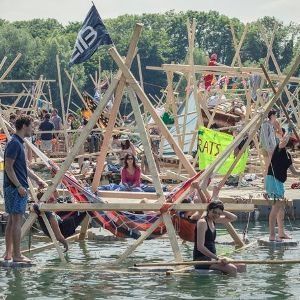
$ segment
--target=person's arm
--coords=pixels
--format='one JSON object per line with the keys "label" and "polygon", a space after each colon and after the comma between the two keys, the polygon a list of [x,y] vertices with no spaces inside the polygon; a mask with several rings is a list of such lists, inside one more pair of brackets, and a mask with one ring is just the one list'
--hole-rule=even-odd
{"label": "person's arm", "polygon": [[197,245],[197,249],[206,256],[216,260],[218,260],[218,256],[210,251],[209,250],[204,244],[205,244],[205,234],[207,229],[207,225],[205,220],[204,219],[200,219],[197,223]]}
{"label": "person's arm", "polygon": [[138,168],[135,173],[135,181],[134,179],[133,187],[138,187],[140,186],[141,176],[141,172],[140,168]]}
{"label": "person's arm", "polygon": [[134,145],[130,142],[130,147],[132,151],[132,156],[133,154],[136,158],[136,150]]}
{"label": "person's arm", "polygon": [[216,221],[216,223],[225,224],[231,222],[233,222],[237,220],[237,216],[234,214],[230,212],[224,210],[221,216]]}
{"label": "person's arm", "polygon": [[279,144],[279,148],[282,149],[286,147],[288,143],[290,138],[290,134],[288,132],[282,139]]}
{"label": "person's arm", "polygon": [[121,183],[125,185],[129,184],[127,182],[127,180],[126,172],[125,168],[122,168],[121,173]]}
{"label": "person's arm", "polygon": [[5,171],[10,180],[14,185],[17,188],[18,192],[22,198],[23,197],[26,196],[27,192],[25,188],[21,185],[16,175],[13,167],[15,160],[15,159],[10,158],[6,157],[5,160]]}
{"label": "person's arm", "polygon": [[297,170],[293,164],[289,167],[289,168],[292,174],[296,176],[300,176],[300,170]]}
{"label": "person's arm", "polygon": [[29,168],[27,166],[28,177],[33,180],[37,183],[39,187],[43,188],[47,186],[47,184],[39,177]]}

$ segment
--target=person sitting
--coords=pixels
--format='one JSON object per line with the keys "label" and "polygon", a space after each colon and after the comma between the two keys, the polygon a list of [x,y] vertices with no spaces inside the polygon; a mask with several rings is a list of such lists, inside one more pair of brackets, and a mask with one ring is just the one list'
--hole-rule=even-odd
{"label": "person sitting", "polygon": [[243,120],[246,116],[246,107],[242,101],[240,99],[236,98],[235,98],[232,103],[232,107],[231,112],[236,115],[242,118]]}
{"label": "person sitting", "polygon": [[120,190],[129,191],[142,191],[141,187],[141,171],[140,167],[136,164],[136,160],[134,156],[131,154],[126,154],[125,158],[124,159],[124,166],[121,171],[121,179]]}
{"label": "person sitting", "polygon": [[[281,241],[281,239],[287,239],[292,238],[285,233],[284,228],[284,184],[287,178],[287,172],[289,168],[294,176],[300,176],[300,171],[295,169],[291,155],[286,148],[288,145],[292,131],[292,127],[289,127],[288,133],[285,135],[285,129],[282,129],[283,134],[281,139],[279,143],[275,148],[273,152],[271,160],[265,180],[265,184],[267,196],[267,200],[274,200],[271,211],[269,217],[269,229],[270,233],[269,240],[272,241]],[[276,221],[277,219],[278,231],[278,235],[279,239],[276,240],[275,235],[275,229]]]}
{"label": "person sitting", "polygon": [[218,257],[216,253],[215,238],[216,240],[216,231],[215,224],[220,223],[225,224],[236,220],[237,219],[236,215],[224,210],[224,206],[221,201],[217,200],[218,201],[213,201],[208,204],[206,214],[198,220],[197,224],[195,228],[195,238],[193,256],[193,261],[209,261],[216,260],[216,262],[209,265],[195,265],[195,269],[203,269],[218,270],[226,274],[231,275],[235,275],[239,272],[243,272],[247,269],[244,264],[233,264],[225,257]]}
{"label": "person sitting", "polygon": [[52,153],[52,142],[53,134],[50,132],[54,130],[54,125],[50,120],[50,115],[51,114],[47,113],[44,118],[43,123],[42,121],[39,127],[40,132],[41,131],[45,131],[43,134],[42,132],[40,136],[41,138],[41,150],[49,155],[51,151]]}

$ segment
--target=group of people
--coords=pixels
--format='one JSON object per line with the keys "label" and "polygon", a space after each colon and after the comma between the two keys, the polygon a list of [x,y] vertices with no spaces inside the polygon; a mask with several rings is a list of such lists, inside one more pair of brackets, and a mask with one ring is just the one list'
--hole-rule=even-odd
{"label": "group of people", "polygon": [[[33,121],[28,115],[21,115],[17,118],[11,115],[10,120],[15,127],[16,132],[7,144],[4,155],[5,164],[4,181],[4,190],[5,208],[9,216],[6,231],[6,250],[4,258],[8,260],[12,259],[17,262],[26,262],[31,261],[21,254],[20,245],[22,216],[25,212],[29,191],[28,177],[32,178],[41,187],[45,187],[45,183],[27,167],[24,146],[24,139],[31,137],[33,130]],[[292,157],[287,150],[293,127],[289,126],[287,131],[279,126],[275,111],[270,111],[267,120],[261,125],[260,140],[265,159],[265,186],[267,199],[274,201],[269,219],[270,233],[270,241],[291,238],[285,233],[283,224],[284,212],[284,183],[287,178],[288,168],[294,175],[300,175],[293,165]],[[224,210],[224,204],[213,196],[204,215],[188,216],[197,223],[195,231],[194,260],[208,261],[213,260],[209,265],[197,265],[196,268],[219,270],[225,273],[232,274],[245,271],[245,265],[233,265],[226,257],[217,257],[215,245],[216,233],[215,224],[232,222],[236,219],[235,215]],[[135,148],[129,139],[119,141],[119,137],[114,137],[113,145],[121,148],[120,155],[120,164],[122,164],[120,185],[123,191],[141,191],[141,169],[137,164]],[[61,126],[61,120],[54,109],[52,117],[46,112],[39,126],[40,131],[50,131]],[[57,221],[52,215],[48,214],[50,222],[58,239],[67,247],[66,242],[59,229]],[[278,238],[276,238],[275,231],[276,220],[278,225]],[[206,197],[198,188],[199,198]],[[51,147],[47,143],[43,145],[47,150]],[[49,141],[48,136],[43,136],[44,140]],[[204,202],[209,202],[207,198]]]}

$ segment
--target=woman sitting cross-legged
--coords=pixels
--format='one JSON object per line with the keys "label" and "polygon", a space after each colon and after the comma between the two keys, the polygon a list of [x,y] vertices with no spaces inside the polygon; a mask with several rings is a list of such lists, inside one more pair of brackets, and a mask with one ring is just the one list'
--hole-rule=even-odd
{"label": "woman sitting cross-legged", "polygon": [[136,164],[136,160],[134,156],[131,154],[126,154],[124,158],[124,166],[122,170],[121,171],[121,183],[119,189],[121,191],[142,191],[141,186],[140,188],[141,182],[141,171],[140,167]]}
{"label": "woman sitting cross-legged", "polygon": [[235,275],[239,272],[243,272],[246,271],[246,266],[243,264],[233,264],[225,257],[218,257],[216,254],[215,240],[216,238],[216,231],[215,224],[220,223],[225,224],[236,220],[237,219],[236,215],[224,210],[224,206],[221,201],[217,200],[209,203],[207,207],[206,215],[199,219],[196,226],[195,231],[195,240],[193,256],[193,261],[212,261],[214,260],[222,262],[220,263],[213,263],[209,265],[195,265],[195,269],[203,269],[218,270],[226,274],[231,275]]}

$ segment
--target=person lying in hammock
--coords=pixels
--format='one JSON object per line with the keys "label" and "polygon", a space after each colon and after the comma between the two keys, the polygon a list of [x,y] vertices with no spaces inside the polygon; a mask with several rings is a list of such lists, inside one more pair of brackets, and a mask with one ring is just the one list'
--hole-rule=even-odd
{"label": "person lying in hammock", "polygon": [[[61,231],[59,224],[63,222],[60,217],[56,214],[55,213],[46,211],[45,214],[48,220],[56,238],[63,246],[66,250],[63,252],[67,252],[69,248],[66,240]],[[43,220],[41,216],[40,217],[41,212],[40,212],[38,204],[34,204],[33,208],[38,216],[38,220],[45,234],[49,236],[49,233]],[[57,192],[53,192],[55,193],[50,198],[48,202],[49,203],[56,203],[58,197]],[[45,192],[38,192],[37,195],[37,199],[40,200]]]}
{"label": "person lying in hammock", "polygon": [[206,214],[199,219],[195,228],[195,238],[193,256],[193,261],[221,261],[221,263],[214,263],[210,265],[195,265],[195,269],[199,269],[218,270],[226,274],[231,275],[235,275],[239,272],[245,272],[247,267],[243,264],[232,264],[228,258],[224,257],[218,257],[216,253],[215,238],[216,240],[216,231],[215,224],[218,223],[225,224],[236,220],[237,219],[236,215],[224,210],[224,205],[220,200],[216,200],[211,202],[208,204]]}
{"label": "person lying in hammock", "polygon": [[[289,142],[293,127],[289,125],[288,133],[286,134],[285,128],[281,128],[283,133],[281,139],[275,148],[273,152],[270,164],[268,168],[267,176],[265,177],[266,195],[267,200],[274,200],[271,211],[269,217],[269,234],[270,232],[269,241],[280,241],[283,239],[290,239],[291,237],[285,233],[284,226],[284,206],[285,204],[283,200],[285,199],[284,194],[284,183],[287,178],[287,172],[290,168],[291,173],[296,176],[300,176],[300,171],[295,169],[291,155],[287,150],[287,147],[289,147]],[[276,220],[278,227],[278,239],[276,239],[275,230]]]}

